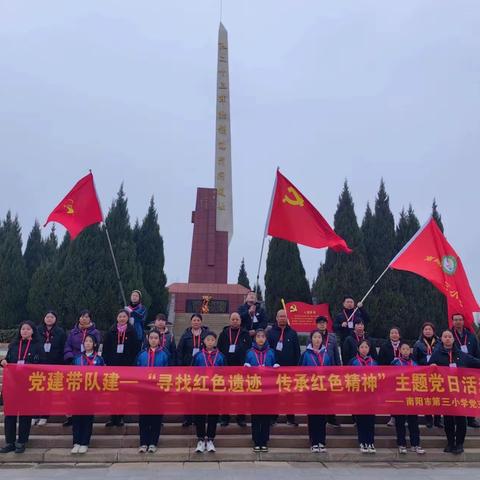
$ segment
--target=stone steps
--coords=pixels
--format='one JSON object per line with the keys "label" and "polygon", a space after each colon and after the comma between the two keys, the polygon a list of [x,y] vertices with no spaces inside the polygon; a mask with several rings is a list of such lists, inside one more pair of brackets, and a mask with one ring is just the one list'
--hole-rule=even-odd
{"label": "stone steps", "polygon": [[[136,422],[128,423],[121,427],[107,427],[96,418],[93,429],[93,435],[109,436],[133,436],[138,435],[138,426]],[[308,433],[307,424],[301,424],[297,427],[288,426],[284,424],[278,424],[271,428],[272,435],[295,437],[306,436]],[[31,435],[39,435],[52,436],[69,434],[70,430],[59,423],[48,423],[43,426],[32,426]],[[162,429],[162,435],[169,436],[173,435],[186,436],[193,435],[194,431],[194,427],[183,428],[180,423],[168,423],[167,421]],[[250,427],[242,428],[235,424],[231,424],[227,427],[218,426],[217,430],[217,434],[227,436],[250,435]],[[343,425],[340,427],[335,427],[327,426],[327,436],[332,437],[340,437],[356,435],[356,428],[352,425]],[[376,436],[381,437],[383,436],[390,437],[395,435],[395,428],[384,425],[376,424]],[[444,433],[443,429],[434,428],[430,429],[420,426],[421,436],[428,437],[443,437]],[[480,433],[479,429],[468,429],[468,436],[480,440]],[[3,424],[0,424],[0,434],[3,434]]]}
{"label": "stone steps", "polygon": [[[91,446],[95,448],[138,448],[138,436],[134,435],[127,436],[119,435],[92,435]],[[29,442],[30,448],[71,448],[72,439],[71,432],[63,435],[31,435]],[[280,435],[272,435],[269,444],[270,448],[288,448],[293,445],[298,448],[308,449],[310,445],[307,436],[300,437]],[[159,446],[167,448],[187,448],[195,447],[197,440],[192,431],[192,435],[175,435],[161,436]],[[251,439],[250,434],[246,435],[217,435],[215,443],[219,448],[251,448]],[[358,447],[356,435],[342,436],[327,436],[328,447],[333,449],[342,448],[350,448],[354,449]],[[421,445],[428,449],[433,448],[439,449],[444,447],[445,439],[439,436],[427,437],[423,436]],[[379,448],[396,448],[396,442],[395,437],[376,437],[375,445]],[[480,437],[466,437],[465,447],[480,449]]]}
{"label": "stone steps", "polygon": [[193,448],[161,448],[155,454],[138,454],[136,448],[90,448],[85,455],[72,455],[66,448],[30,448],[23,454],[19,455],[12,452],[0,456],[0,463],[48,463],[63,464],[82,463],[101,464],[143,462],[248,462],[256,461],[311,462],[327,463],[331,462],[374,463],[405,463],[420,462],[424,463],[437,462],[478,462],[480,449],[467,449],[463,455],[446,455],[439,449],[429,451],[424,455],[409,453],[405,455],[399,455],[395,449],[378,449],[376,454],[362,454],[356,449],[334,448],[323,454],[314,454],[303,448],[280,448],[272,449],[267,453],[254,454],[250,448],[218,448],[216,453],[197,454]]}

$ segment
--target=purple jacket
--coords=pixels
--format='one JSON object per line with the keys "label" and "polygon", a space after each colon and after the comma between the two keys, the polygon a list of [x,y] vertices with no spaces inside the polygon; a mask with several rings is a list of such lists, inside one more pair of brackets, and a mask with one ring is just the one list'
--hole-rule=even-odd
{"label": "purple jacket", "polygon": [[[64,351],[64,360],[69,363],[75,357],[81,354],[81,346],[83,342],[84,336],[84,331],[79,328],[77,323],[70,332],[66,341]],[[87,328],[87,333],[95,337],[99,345],[101,341],[100,332],[96,329],[95,324],[91,323],[93,324]]]}

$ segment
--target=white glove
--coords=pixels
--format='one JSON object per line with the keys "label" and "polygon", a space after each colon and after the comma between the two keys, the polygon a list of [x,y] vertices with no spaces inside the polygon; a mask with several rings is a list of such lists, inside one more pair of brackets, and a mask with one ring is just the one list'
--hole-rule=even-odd
{"label": "white glove", "polygon": [[249,363],[244,363],[244,367],[251,367],[251,364]]}
{"label": "white glove", "polygon": [[276,362],[273,366],[273,368],[278,368],[281,366],[277,363]]}

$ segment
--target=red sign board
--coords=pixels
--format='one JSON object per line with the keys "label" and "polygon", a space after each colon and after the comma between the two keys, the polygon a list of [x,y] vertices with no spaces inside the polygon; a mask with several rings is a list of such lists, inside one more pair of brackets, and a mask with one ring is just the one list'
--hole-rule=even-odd
{"label": "red sign board", "polygon": [[329,304],[326,303],[322,304],[312,305],[301,302],[290,302],[286,304],[287,314],[291,327],[298,332],[303,333],[309,333],[317,327],[315,321],[318,316],[323,316],[327,318],[328,322],[327,327],[331,333],[333,330],[333,325],[329,310]]}

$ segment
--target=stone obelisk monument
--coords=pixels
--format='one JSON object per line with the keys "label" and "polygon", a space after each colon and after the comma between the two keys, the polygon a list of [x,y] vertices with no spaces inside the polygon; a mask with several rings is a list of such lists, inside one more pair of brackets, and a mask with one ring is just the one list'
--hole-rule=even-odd
{"label": "stone obelisk monument", "polygon": [[243,301],[247,289],[237,284],[228,284],[228,247],[233,235],[232,174],[231,159],[230,104],[228,50],[228,40],[226,28],[220,22],[218,41],[215,136],[215,169],[214,188],[197,188],[196,209],[192,212],[193,236],[188,283],[175,283],[169,286],[170,300],[170,317],[175,323],[175,330],[180,331],[189,324],[189,313],[198,312],[209,315],[207,326],[216,330],[228,322],[228,313],[236,310]]}
{"label": "stone obelisk monument", "polygon": [[215,140],[215,187],[217,191],[217,211],[216,215],[217,231],[228,232],[228,242],[230,243],[233,233],[232,181],[231,156],[230,109],[229,80],[228,47],[228,35],[226,30],[221,22],[219,27],[218,44],[217,81],[216,131]]}
{"label": "stone obelisk monument", "polygon": [[194,225],[189,278],[189,283],[227,283],[228,263],[228,246],[233,233],[231,154],[230,111],[228,57],[228,46],[227,31],[220,22],[218,42],[217,81],[215,136],[215,188],[198,188],[197,193],[196,209],[193,213],[192,218]]}

